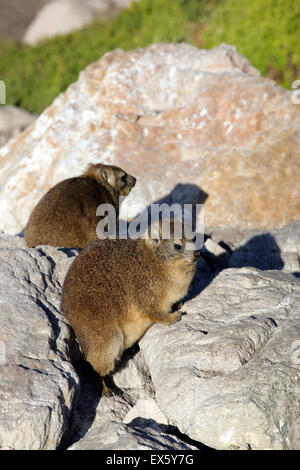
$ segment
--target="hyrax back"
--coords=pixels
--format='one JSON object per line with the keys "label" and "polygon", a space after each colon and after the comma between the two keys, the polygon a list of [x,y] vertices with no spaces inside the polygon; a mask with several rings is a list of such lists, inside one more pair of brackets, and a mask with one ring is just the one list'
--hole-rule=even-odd
{"label": "hyrax back", "polygon": [[185,249],[186,243],[184,239],[176,240],[164,240],[160,238],[158,240],[144,239],[110,239],[94,241],[82,250],[69,269],[63,286],[62,309],[74,331],[86,359],[103,378],[115,368],[115,361],[119,359],[125,349],[133,345],[145,332],[155,322],[170,324],[180,320],[179,311],[172,312],[172,306],[186,295],[194,274],[199,253]]}
{"label": "hyrax back", "polygon": [[38,245],[45,244],[62,247],[68,247],[81,248],[96,238],[96,226],[100,219],[96,214],[97,207],[101,204],[112,204],[115,208],[118,216],[119,206],[119,196],[127,196],[136,182],[135,178],[118,167],[101,164],[89,165],[87,170],[83,175],[65,180],[54,186],[39,202],[33,211],[25,228],[24,235],[27,246],[34,247]]}

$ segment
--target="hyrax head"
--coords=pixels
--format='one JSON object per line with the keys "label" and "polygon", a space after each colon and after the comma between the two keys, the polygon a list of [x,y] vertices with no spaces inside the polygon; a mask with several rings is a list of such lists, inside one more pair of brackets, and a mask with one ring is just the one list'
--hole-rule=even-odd
{"label": "hyrax head", "polygon": [[180,264],[189,270],[191,269],[195,269],[200,256],[200,251],[195,249],[195,245],[185,232],[184,222],[180,219],[169,218],[171,219],[164,219],[151,225],[148,230],[148,234],[147,243],[156,251],[157,255],[170,261],[174,261],[175,264]]}
{"label": "hyrax head", "polygon": [[84,175],[90,176],[97,180],[100,184],[101,183],[107,184],[121,196],[127,196],[135,185],[137,179],[131,175],[126,173],[123,169],[115,166],[102,164],[90,164]]}

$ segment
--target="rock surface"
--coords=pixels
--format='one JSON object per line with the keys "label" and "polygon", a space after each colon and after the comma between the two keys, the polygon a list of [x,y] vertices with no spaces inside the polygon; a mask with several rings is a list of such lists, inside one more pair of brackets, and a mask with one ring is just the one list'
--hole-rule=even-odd
{"label": "rock surface", "polygon": [[[29,250],[21,237],[0,234],[0,447],[4,449],[146,449],[203,449],[203,445],[219,449],[300,449],[300,274],[285,272],[286,263],[278,270],[257,269],[256,263],[261,263],[260,257],[255,257],[256,245],[248,238],[246,245],[254,267],[240,267],[225,269],[215,260],[231,252],[223,247],[236,246],[229,263],[241,253],[243,232],[223,229],[211,230],[205,244],[208,262],[201,260],[190,292],[182,309],[187,314],[175,325],[156,325],[151,327],[137,346],[126,352],[114,375],[114,383],[123,393],[101,398],[95,386],[97,376],[82,358],[73,336],[60,311],[60,294],[65,274],[78,251],[44,246]],[[285,253],[296,253],[299,241],[298,222],[270,232],[278,245],[277,255],[284,259]]]}
{"label": "rock surface", "polygon": [[44,39],[60,34],[65,34],[73,30],[81,28],[98,18],[107,18],[115,15],[123,8],[128,7],[132,0],[53,0],[43,6],[26,31],[23,39],[26,44],[33,45]]}
{"label": "rock surface", "polygon": [[123,422],[127,424],[135,419],[140,418],[147,419],[151,419],[160,424],[168,425],[169,423],[165,415],[161,411],[158,406],[156,402],[152,397],[147,399],[138,399],[136,403],[129,411],[126,415]]}
{"label": "rock surface", "polygon": [[162,432],[158,426],[147,424],[143,426],[141,422],[136,426],[112,422],[101,427],[96,428],[92,431],[88,432],[86,436],[77,443],[68,448],[71,450],[156,450],[197,450],[197,448],[187,444],[176,437]]}
{"label": "rock surface", "polygon": [[33,122],[36,118],[36,116],[21,109],[13,106],[1,105],[0,108],[0,147],[4,145],[10,138],[15,137]]}
{"label": "rock surface", "polygon": [[281,269],[288,272],[300,273],[300,221],[296,221],[280,229],[276,229],[269,231],[255,231],[243,239],[238,243],[229,263],[231,267],[254,266],[261,269]]}
{"label": "rock surface", "polygon": [[156,393],[157,404],[172,424],[189,437],[217,449],[300,449],[300,362],[299,358],[300,318],[300,281],[297,277],[277,270],[265,271],[247,268],[224,270],[199,294],[184,305],[183,309],[187,314],[181,321],[167,328],[161,325],[152,326],[140,342],[141,351],[150,371]]}
{"label": "rock surface", "polygon": [[[205,224],[211,227],[226,225],[243,228],[275,228],[300,218],[299,197],[300,125],[300,108],[291,101],[291,92],[276,86],[274,82],[263,77],[231,46],[225,45],[206,51],[183,43],[153,45],[145,49],[137,49],[126,52],[118,50],[105,54],[102,59],[89,66],[81,73],[78,81],[72,85],[40,116],[31,129],[26,131],[0,151],[0,228],[10,233],[17,233],[24,227],[34,206],[50,187],[65,178],[80,174],[89,162],[100,162],[116,164],[139,178],[137,184],[127,200],[130,216],[134,216],[150,203],[168,196],[174,201],[191,197],[191,188],[202,189],[202,196],[193,191],[199,202],[205,201]],[[22,200],[22,211],[17,209]]]}
{"label": "rock surface", "polygon": [[74,425],[74,408],[79,389],[78,376],[70,362],[68,350],[73,339],[70,328],[64,320],[59,310],[61,287],[65,273],[72,259],[71,250],[68,254],[50,247],[41,247],[35,250],[25,248],[25,244],[23,238],[0,235],[0,343],[4,352],[0,366],[0,449],[32,450],[39,449],[56,449],[69,439]]}
{"label": "rock surface", "polygon": [[[154,399],[155,393],[148,369],[140,352],[135,351],[136,347],[123,355],[120,370],[115,371],[114,376],[114,384],[123,392],[109,397],[104,396],[100,398],[99,393],[96,389],[95,382],[97,375],[91,372],[91,368],[87,367],[85,362],[80,362],[77,368],[81,381],[81,391],[77,405],[76,410],[80,423],[77,430],[72,438],[71,443],[77,442],[88,433],[94,432],[93,430],[110,423],[114,421],[122,423],[128,414],[133,418],[138,417],[134,414],[129,414],[130,410],[134,410],[139,401],[144,400],[148,402]],[[157,418],[157,413],[153,412],[149,415],[149,406],[147,418],[154,420]],[[155,404],[151,409],[155,408]],[[143,417],[146,417],[144,412]]]}

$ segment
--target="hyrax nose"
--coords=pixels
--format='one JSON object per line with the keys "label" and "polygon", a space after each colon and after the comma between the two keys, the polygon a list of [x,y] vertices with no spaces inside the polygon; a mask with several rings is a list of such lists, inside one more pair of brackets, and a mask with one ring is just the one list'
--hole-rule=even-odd
{"label": "hyrax nose", "polygon": [[201,255],[201,254],[200,250],[195,250],[194,253],[194,258],[195,260],[199,260],[199,259]]}
{"label": "hyrax nose", "polygon": [[130,179],[129,183],[133,188],[135,186],[136,182],[136,178],[130,175]]}

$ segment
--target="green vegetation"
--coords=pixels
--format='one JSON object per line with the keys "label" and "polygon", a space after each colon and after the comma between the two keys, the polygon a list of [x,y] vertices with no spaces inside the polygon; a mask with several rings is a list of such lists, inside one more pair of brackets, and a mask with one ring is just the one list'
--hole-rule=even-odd
{"label": "green vegetation", "polygon": [[300,3],[293,0],[258,0],[251,2],[243,0],[140,0],[115,18],[104,23],[94,23],[76,32],[44,41],[36,47],[25,46],[15,41],[0,40],[0,79],[6,81],[7,91],[7,102],[38,113],[51,103],[56,96],[78,78],[78,73],[90,63],[100,58],[105,52],[118,48],[126,50],[137,47],[144,47],[152,43],[185,41],[201,47],[209,48],[224,42],[235,45],[240,53],[246,56],[263,74],[271,76],[289,88],[293,79],[299,78],[300,56],[296,43],[300,29]]}
{"label": "green vegetation", "polygon": [[235,45],[240,53],[248,58],[255,67],[264,75],[268,75],[286,87],[290,89],[292,81],[300,77],[300,50],[299,43],[300,21],[300,2],[293,0],[261,0],[257,1],[241,0],[225,0],[212,12],[207,30],[203,34],[203,40],[207,48],[214,47],[222,42]]}
{"label": "green vegetation", "polygon": [[30,111],[40,112],[51,103],[53,99],[71,83],[77,79],[78,73],[90,63],[100,58],[105,52],[117,48],[129,49],[140,46],[142,47],[158,41],[175,42],[183,38],[185,18],[179,2],[169,2],[165,0],[144,0],[139,3],[134,3],[130,9],[124,11],[116,18],[101,24],[96,22],[76,32],[44,41],[36,47],[31,47],[14,42],[0,41],[0,78],[6,82],[7,94],[7,102],[17,105]]}

